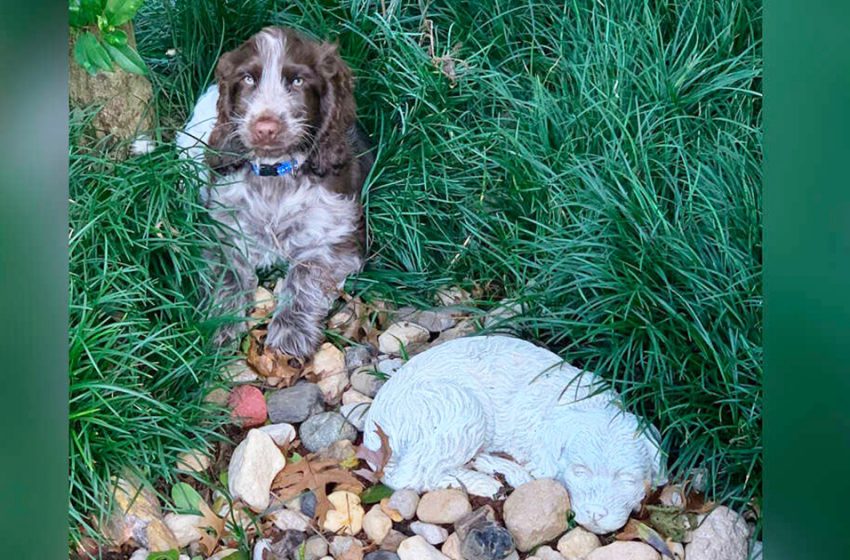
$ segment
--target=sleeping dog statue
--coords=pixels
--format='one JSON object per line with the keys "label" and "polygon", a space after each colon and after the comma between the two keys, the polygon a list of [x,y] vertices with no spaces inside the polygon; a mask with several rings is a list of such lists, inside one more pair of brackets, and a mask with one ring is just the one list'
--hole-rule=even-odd
{"label": "sleeping dog statue", "polygon": [[620,529],[650,488],[666,483],[665,459],[659,445],[658,432],[651,426],[644,428],[636,416],[623,410],[619,396],[594,374],[574,368],[553,353],[522,340],[504,336],[479,336],[452,340],[415,356],[384,384],[365,416],[364,447],[377,451],[382,447],[377,427],[387,435],[392,452],[381,481],[394,489],[407,488],[423,491],[449,487],[465,488],[470,494],[493,497],[501,490],[501,483],[491,475],[498,473],[514,488],[535,478],[553,478],[566,485],[577,523],[600,535]]}

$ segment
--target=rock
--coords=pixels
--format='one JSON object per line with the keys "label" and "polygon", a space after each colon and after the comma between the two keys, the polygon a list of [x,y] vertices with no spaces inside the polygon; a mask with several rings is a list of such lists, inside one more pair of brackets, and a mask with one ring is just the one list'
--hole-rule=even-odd
{"label": "rock", "polygon": [[502,560],[520,560],[518,552],[514,551]]}
{"label": "rock", "polygon": [[376,366],[377,371],[385,376],[390,377],[403,366],[404,362],[399,358],[386,358],[381,360],[380,360]]}
{"label": "rock", "polygon": [[[330,553],[334,558],[348,560],[354,560],[356,557],[362,559],[362,543],[358,540],[350,536],[335,536],[332,540],[329,547]],[[352,548],[355,551],[360,550],[359,554],[352,554]]]}
{"label": "rock", "polygon": [[363,530],[369,539],[376,544],[380,545],[389,532],[392,527],[392,521],[381,509],[379,505],[374,505],[365,516],[363,520]]}
{"label": "rock", "polygon": [[380,506],[383,512],[394,522],[400,522],[404,519],[398,511],[394,509],[389,506],[389,498],[385,498],[380,501]]}
{"label": "rock", "polygon": [[[673,560],[684,560],[685,556],[684,545],[678,542],[672,542],[668,541],[667,545],[673,555]],[[759,560],[761,559],[752,556],[751,560]]]}
{"label": "rock", "polygon": [[369,346],[360,345],[346,348],[345,353],[345,366],[348,371],[353,371],[358,368],[370,364],[372,359],[371,347]]}
{"label": "rock", "polygon": [[180,548],[186,547],[193,542],[200,540],[201,536],[201,532],[206,525],[205,518],[199,515],[168,513],[163,520],[165,525],[169,528],[176,538]]}
{"label": "rock", "polygon": [[364,511],[361,505],[359,496],[351,492],[343,491],[336,491],[328,495],[328,499],[331,503],[333,507],[327,514],[322,528],[327,531],[340,534],[349,535],[355,535],[361,531],[364,515]]}
{"label": "rock", "polygon": [[385,381],[377,376],[377,371],[372,366],[365,366],[357,369],[352,375],[350,382],[352,388],[368,397],[375,397],[378,391]]}
{"label": "rock", "polygon": [[[763,556],[763,541],[755,541],[752,546],[750,554],[750,560],[762,560]],[[682,560],[684,557],[684,550],[681,558],[677,558],[676,560]]]}
{"label": "rock", "polygon": [[410,524],[410,530],[415,534],[423,537],[430,545],[437,545],[445,542],[448,537],[448,531],[445,529],[436,525],[419,521],[416,521]]}
{"label": "rock", "polygon": [[268,516],[276,527],[282,530],[292,530],[302,532],[309,532],[311,518],[298,511],[294,511],[290,509],[282,509],[273,513]]}
{"label": "rock", "polygon": [[324,377],[316,383],[322,394],[322,397],[325,403],[331,406],[339,404],[342,395],[349,382],[347,374],[344,372]]}
{"label": "rock", "polygon": [[143,487],[142,482],[128,473],[125,477],[119,478],[114,482],[112,512],[109,519],[103,528],[103,535],[115,544],[122,545],[132,538],[139,545],[149,551],[156,552],[179,548],[177,538],[163,521],[161,508],[158,498],[149,488]]}
{"label": "rock", "polygon": [[674,485],[669,485],[664,487],[659,497],[660,504],[670,507],[675,507],[678,509],[683,510],[686,505],[687,498],[682,487]]}
{"label": "rock", "polygon": [[274,296],[272,292],[262,286],[258,286],[254,294],[254,307],[250,315],[253,319],[263,319],[268,317],[274,312],[276,304]]}
{"label": "rock", "polygon": [[567,560],[581,560],[592,551],[600,547],[601,543],[597,535],[588,531],[581,527],[576,527],[564,535],[557,543],[557,548],[560,554]]}
{"label": "rock", "polygon": [[287,530],[282,532],[281,536],[277,540],[271,544],[270,549],[273,558],[287,558],[296,554],[296,552],[306,540],[306,533],[292,530]]}
{"label": "rock", "polygon": [[427,523],[444,524],[450,524],[455,522],[471,511],[471,506],[465,493],[457,489],[442,489],[426,493],[420,500],[417,509],[417,516],[419,520]]}
{"label": "rock", "polygon": [[394,529],[391,529],[383,540],[380,546],[381,550],[396,552],[402,541],[404,541],[408,536]]}
{"label": "rock", "polygon": [[181,453],[177,459],[177,469],[184,472],[202,472],[207,470],[210,465],[210,457],[206,454],[199,450],[194,450],[189,452]]}
{"label": "rock", "polygon": [[251,560],[264,560],[267,558],[272,557],[271,546],[271,541],[265,538],[261,538],[256,540],[251,558]]}
{"label": "rock", "polygon": [[332,344],[328,342],[324,342],[313,356],[313,370],[320,379],[345,373],[346,370],[344,353]]}
{"label": "rock", "polygon": [[149,550],[143,549],[137,549],[130,556],[129,560],[146,560],[150,554]]}
{"label": "rock", "polygon": [[612,543],[598,548],[592,551],[584,560],[661,560],[661,557],[657,551],[650,546],[641,542],[631,541],[616,541]]}
{"label": "rock", "polygon": [[453,306],[468,303],[471,301],[471,296],[469,292],[462,288],[458,287],[445,287],[438,290],[436,296],[437,301],[443,306]]}
{"label": "rock", "polygon": [[452,533],[446,540],[441,548],[441,552],[446,556],[452,560],[464,560],[461,554],[461,544],[457,533]]}
{"label": "rock", "polygon": [[406,539],[400,544],[397,553],[401,560],[447,560],[447,558],[433,546],[427,543],[423,537],[417,535]]}
{"label": "rock", "polygon": [[220,387],[217,387],[209,392],[204,398],[205,402],[222,407],[226,406],[229,399],[229,391],[226,390]]}
{"label": "rock", "polygon": [[236,447],[231,458],[228,470],[228,483],[229,491],[233,499],[241,499],[254,511],[258,512],[266,509],[269,504],[271,483],[278,472],[284,468],[285,460],[282,454],[270,436],[266,433],[256,429],[251,429],[248,433],[246,438]]}
{"label": "rock", "polygon": [[539,560],[564,560],[563,556],[549,546],[539,546],[535,551],[535,555],[541,559]]}
{"label": "rock", "polygon": [[312,383],[300,382],[292,387],[274,391],[269,396],[267,402],[269,419],[274,423],[299,423],[304,421],[309,417],[323,411],[324,407],[322,403],[322,393],[318,386]]}
{"label": "rock", "polygon": [[430,334],[428,330],[416,324],[404,321],[391,324],[378,338],[379,349],[382,353],[399,355],[402,351],[402,347],[408,352],[416,346],[427,342],[430,338]]}
{"label": "rock", "polygon": [[229,399],[229,405],[231,408],[231,418],[237,423],[246,428],[251,428],[264,424],[267,418],[267,408],[265,399],[262,392],[256,387],[249,385],[241,385],[236,387],[231,391]]}
{"label": "rock", "polygon": [[238,360],[226,366],[224,374],[225,379],[231,383],[238,384],[255,382],[258,378],[258,376],[254,370],[249,366],[245,360]]}
{"label": "rock", "polygon": [[483,326],[486,328],[494,327],[515,317],[523,314],[522,304],[506,299],[500,302],[486,314],[483,320]]}
{"label": "rock", "polygon": [[412,322],[432,332],[438,333],[446,330],[454,326],[457,321],[455,317],[457,310],[449,307],[443,307],[430,310],[413,310],[409,312],[401,313],[397,314],[397,319]]}
{"label": "rock", "polygon": [[570,503],[567,491],[560,483],[551,479],[538,479],[523,484],[508,497],[504,505],[504,518],[505,524],[515,540],[519,551],[526,552],[538,545],[553,540],[565,532],[567,528],[567,515],[570,508]]}
{"label": "rock", "polygon": [[269,435],[277,446],[283,446],[292,442],[296,436],[296,430],[291,424],[285,423],[279,423],[277,424],[272,424],[260,427],[259,430]]}
{"label": "rock", "polygon": [[689,560],[746,560],[748,556],[748,527],[742,516],[724,506],[720,506],[713,510],[693,531],[691,541],[685,548],[685,557]]}
{"label": "rock", "polygon": [[370,553],[365,556],[363,560],[399,560],[399,556],[395,552],[383,550],[379,550]]}
{"label": "rock", "polygon": [[311,519],[315,517],[316,513],[317,498],[315,494],[311,491],[301,495],[300,504],[299,504],[301,512],[305,515]]}
{"label": "rock", "polygon": [[314,415],[300,425],[299,433],[303,446],[312,452],[317,452],[322,449],[341,439],[347,439],[353,442],[357,435],[356,429],[337,412],[330,411]]}
{"label": "rock", "polygon": [[343,405],[354,404],[370,404],[373,400],[372,398],[354,389],[349,389],[342,394],[341,401]]}
{"label": "rock", "polygon": [[307,539],[304,544],[304,556],[303,560],[317,560],[327,555],[328,553],[328,545],[324,538],[317,535]]}
{"label": "rock", "polygon": [[508,530],[492,521],[484,520],[470,528],[465,536],[461,538],[460,547],[462,557],[466,560],[500,560],[511,554],[515,549],[514,539]]}
{"label": "rock", "polygon": [[353,462],[355,466],[357,462],[356,455],[356,451],[353,444],[348,440],[339,440],[334,442],[329,446],[319,451],[318,455],[320,459],[334,461],[338,463],[349,463]]}
{"label": "rock", "polygon": [[404,520],[410,520],[415,516],[420,499],[418,494],[414,491],[409,489],[401,489],[395,491],[390,497],[387,505],[401,515]]}
{"label": "rock", "polygon": [[446,342],[460,338],[473,333],[477,330],[475,324],[469,320],[464,320],[459,322],[456,326],[449,329],[443,332],[434,340],[428,345],[428,348],[432,348]]}
{"label": "rock", "polygon": [[454,528],[461,542],[465,539],[470,530],[476,527],[489,523],[494,523],[496,520],[495,512],[491,505],[486,505],[477,509],[466,515],[454,523]]}
{"label": "rock", "polygon": [[348,403],[340,407],[340,414],[359,431],[362,432],[365,426],[365,419],[368,408],[368,404],[360,403]]}

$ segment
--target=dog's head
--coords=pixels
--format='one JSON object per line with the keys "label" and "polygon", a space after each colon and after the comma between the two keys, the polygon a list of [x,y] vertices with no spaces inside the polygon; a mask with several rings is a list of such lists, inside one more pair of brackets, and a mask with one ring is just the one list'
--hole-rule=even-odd
{"label": "dog's head", "polygon": [[351,157],[346,135],[355,118],[352,74],[332,44],[313,41],[290,29],[268,27],[253,36],[236,49],[222,55],[216,68],[219,93],[217,121],[209,140],[209,145],[216,153],[210,154],[208,161],[215,170],[240,160],[255,158],[277,160],[299,152],[307,155],[306,163],[314,173],[321,175],[341,168]]}
{"label": "dog's head", "polygon": [[553,427],[553,437],[558,440],[557,478],[563,482],[569,493],[576,522],[594,533],[603,534],[617,530],[626,523],[631,512],[640,505],[648,489],[666,482],[665,458],[659,446],[657,430],[650,426],[642,430],[637,417],[620,409],[614,404],[583,406],[577,402],[575,405],[558,406],[562,409],[558,416],[558,428]]}

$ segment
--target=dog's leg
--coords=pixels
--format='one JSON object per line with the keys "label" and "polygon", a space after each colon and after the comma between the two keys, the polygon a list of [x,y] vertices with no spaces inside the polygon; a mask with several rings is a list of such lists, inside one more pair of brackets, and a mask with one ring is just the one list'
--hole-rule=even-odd
{"label": "dog's leg", "polygon": [[315,350],[322,338],[322,321],[327,314],[335,298],[336,292],[335,275],[325,267],[311,263],[299,263],[290,266],[279,295],[279,306],[270,324],[266,340],[267,346],[293,356],[305,358],[310,356]]}
{"label": "dog's leg", "polygon": [[504,475],[508,484],[515,488],[534,479],[529,472],[520,465],[507,459],[488,454],[480,454],[475,459],[473,464],[476,469],[484,473],[491,475],[498,473]]}
{"label": "dog's leg", "polygon": [[215,283],[210,289],[206,297],[209,303],[213,306],[215,314],[228,316],[228,322],[220,326],[217,330],[213,340],[216,345],[221,346],[231,343],[239,337],[247,328],[247,324],[244,318],[253,300],[253,296],[258,284],[255,267],[238,251],[234,249],[223,249],[220,253],[216,254],[211,251],[205,251],[206,260],[211,263],[212,277]]}
{"label": "dog's leg", "polygon": [[458,468],[445,474],[438,486],[442,488],[461,488],[466,490],[469,494],[489,498],[495,498],[502,488],[502,484],[494,478],[483,473],[466,468]]}

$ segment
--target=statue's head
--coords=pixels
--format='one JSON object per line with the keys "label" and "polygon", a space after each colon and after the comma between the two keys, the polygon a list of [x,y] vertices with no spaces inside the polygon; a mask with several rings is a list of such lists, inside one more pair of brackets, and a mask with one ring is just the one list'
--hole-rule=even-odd
{"label": "statue's head", "polygon": [[665,460],[658,443],[658,433],[651,425],[642,430],[636,417],[611,404],[585,407],[577,404],[559,407],[557,436],[560,440],[560,454],[557,460],[558,477],[565,485],[569,493],[576,522],[594,533],[603,534],[617,530],[626,523],[631,512],[639,506],[649,488],[664,484],[666,480]]}

